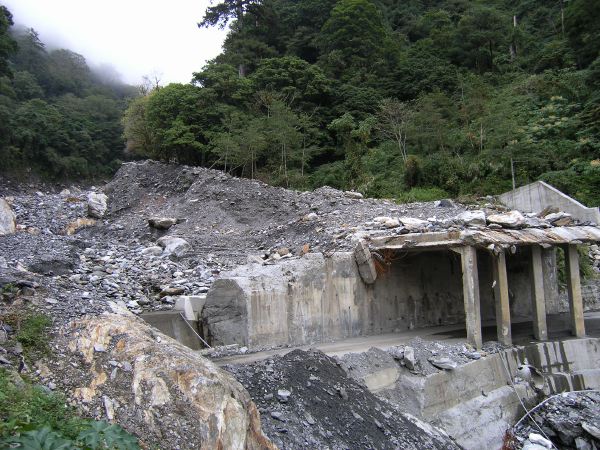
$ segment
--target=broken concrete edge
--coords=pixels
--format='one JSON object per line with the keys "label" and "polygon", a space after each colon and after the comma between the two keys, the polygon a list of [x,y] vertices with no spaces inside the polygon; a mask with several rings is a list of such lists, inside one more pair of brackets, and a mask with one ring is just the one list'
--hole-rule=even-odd
{"label": "broken concrete edge", "polygon": [[365,240],[360,240],[357,244],[354,251],[354,258],[356,262],[361,279],[368,285],[373,284],[377,278],[377,272],[373,257]]}

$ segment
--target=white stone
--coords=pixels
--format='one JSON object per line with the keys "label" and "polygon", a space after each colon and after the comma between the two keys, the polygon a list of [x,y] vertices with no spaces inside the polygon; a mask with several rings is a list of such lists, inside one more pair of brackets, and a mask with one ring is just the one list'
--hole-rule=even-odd
{"label": "white stone", "polygon": [[410,231],[416,231],[423,230],[430,223],[426,221],[421,219],[409,217],[402,217],[401,219],[400,217],[400,222]]}
{"label": "white stone", "polygon": [[105,194],[101,193],[90,192],[87,197],[88,207],[88,216],[99,219],[103,217],[106,213],[107,209],[107,202],[108,198]]}
{"label": "white stone", "polygon": [[514,210],[509,212],[501,214],[495,214],[491,215],[487,218],[490,223],[494,223],[506,228],[517,228],[521,226],[525,223],[525,217],[518,211]]}
{"label": "white stone", "polygon": [[536,444],[541,446],[545,448],[551,449],[554,447],[551,441],[550,441],[539,434],[535,433],[530,433],[528,437],[528,439],[532,444]]}
{"label": "white stone", "polygon": [[350,191],[345,191],[344,194],[347,198],[356,199],[364,199],[363,194],[359,193],[361,192]]}
{"label": "white stone", "polygon": [[12,234],[16,232],[16,217],[12,209],[8,203],[4,199],[0,198],[0,235],[5,235]]}
{"label": "white stone", "polygon": [[468,226],[486,226],[486,217],[484,211],[478,210],[473,211],[466,211],[462,213],[458,216],[458,220],[462,222]]}

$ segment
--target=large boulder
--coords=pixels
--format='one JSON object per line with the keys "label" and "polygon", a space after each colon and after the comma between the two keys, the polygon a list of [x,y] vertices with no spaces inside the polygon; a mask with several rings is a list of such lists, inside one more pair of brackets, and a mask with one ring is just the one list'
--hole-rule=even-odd
{"label": "large boulder", "polygon": [[458,216],[458,220],[467,226],[486,226],[486,216],[483,210],[474,210],[472,211],[466,211],[462,213]]}
{"label": "large boulder", "polygon": [[6,235],[15,233],[16,229],[16,217],[12,209],[8,203],[4,199],[0,198],[0,235]]}
{"label": "large boulder", "polygon": [[514,210],[506,213],[494,214],[487,217],[489,223],[494,224],[500,225],[505,228],[518,228],[522,227],[525,223],[525,217],[518,211]]}
{"label": "large boulder", "polygon": [[63,369],[71,387],[71,395],[91,409],[101,411],[103,416],[118,423],[138,436],[149,447],[192,449],[276,449],[269,439],[262,433],[259,414],[247,391],[229,374],[195,352],[153,329],[142,320],[132,315],[105,314],[98,317],[86,318],[72,323],[63,335],[69,353]]}
{"label": "large boulder", "polygon": [[108,197],[102,193],[90,192],[87,198],[88,214],[90,217],[98,219],[103,218],[106,213],[107,209],[107,203]]}

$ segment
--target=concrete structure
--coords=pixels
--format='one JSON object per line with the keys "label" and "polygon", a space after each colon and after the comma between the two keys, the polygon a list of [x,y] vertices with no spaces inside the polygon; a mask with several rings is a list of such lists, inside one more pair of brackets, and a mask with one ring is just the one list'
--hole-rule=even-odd
{"label": "concrete structure", "polygon": [[[546,395],[567,391],[600,388],[600,369],[597,364],[600,357],[600,339],[587,338],[534,344],[523,347],[517,347],[462,365],[451,371],[442,371],[426,376],[416,375],[396,364],[383,368],[373,366],[372,372],[365,375],[363,380],[370,389],[413,414],[441,427],[465,449],[498,448],[507,429],[524,414],[518,397],[509,382],[515,375],[519,366],[526,364],[534,366],[543,376],[542,389]],[[537,393],[526,383],[518,383],[515,387],[522,398],[535,400]],[[380,381],[373,385],[372,380]]]}
{"label": "concrete structure", "polygon": [[202,343],[196,334],[198,331],[198,321],[187,320],[183,311],[174,310],[170,311],[143,313],[140,317],[145,321],[163,333],[175,339],[182,344],[192,349],[197,350],[204,348]]}
{"label": "concrete structure", "polygon": [[[577,259],[576,243],[600,241],[600,229],[593,227],[556,227],[551,229],[497,230],[467,229],[463,231],[398,235],[372,239],[367,252],[361,247],[358,262],[354,252],[336,253],[329,257],[316,253],[266,266],[254,263],[225,274],[212,285],[202,312],[201,326],[204,338],[212,345],[240,344],[253,348],[281,345],[301,345],[363,335],[381,334],[429,326],[465,323],[468,341],[478,348],[482,345],[481,322],[496,318],[499,340],[506,344],[511,344],[511,317],[534,318],[534,334],[539,340],[548,337],[544,315],[556,312],[558,293],[556,268],[551,251],[552,246],[565,245],[569,256],[567,265],[573,333],[576,337],[585,335]],[[375,277],[371,269],[366,272],[369,283],[364,282],[360,269],[366,267],[371,253],[376,253],[387,269]]]}
{"label": "concrete structure", "polygon": [[600,210],[596,207],[587,207],[548,184],[542,181],[535,182],[518,188],[512,191],[502,194],[499,198],[501,202],[513,209],[529,212],[538,213],[549,207],[555,207],[562,211],[569,213],[575,218],[583,222],[593,222],[600,225]]}

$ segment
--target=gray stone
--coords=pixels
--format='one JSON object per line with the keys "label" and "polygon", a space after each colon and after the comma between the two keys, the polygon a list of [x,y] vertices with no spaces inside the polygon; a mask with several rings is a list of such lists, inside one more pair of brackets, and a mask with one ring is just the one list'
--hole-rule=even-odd
{"label": "gray stone", "polygon": [[405,364],[406,367],[410,370],[415,370],[416,359],[413,347],[407,345],[404,349],[404,356],[403,360]]}
{"label": "gray stone", "polygon": [[447,370],[454,370],[458,365],[457,363],[449,358],[433,358],[429,359],[429,361],[432,365],[440,369]]}
{"label": "gray stone", "polygon": [[586,422],[582,422],[581,425],[584,430],[592,436],[597,439],[600,440],[600,429],[599,427]]}
{"label": "gray stone", "polygon": [[15,214],[9,204],[2,198],[0,198],[0,236],[5,235],[12,234],[16,232],[16,218]]}
{"label": "gray stone", "polygon": [[142,249],[141,254],[145,255],[156,256],[160,256],[163,252],[163,248],[159,246],[151,246],[153,247],[149,247]]}
{"label": "gray stone", "polygon": [[442,199],[434,202],[434,206],[437,207],[451,208],[456,206],[454,202],[450,199]]}
{"label": "gray stone", "polygon": [[285,403],[289,400],[289,398],[291,395],[291,391],[284,389],[279,389],[277,392],[278,397],[280,402]]}
{"label": "gray stone", "polygon": [[92,192],[88,194],[87,201],[88,214],[90,217],[98,219],[103,218],[106,213],[107,209],[107,203],[108,197],[102,193],[98,193]]}
{"label": "gray stone", "polygon": [[185,240],[181,238],[170,236],[164,236],[157,241],[158,245],[164,248],[163,254],[168,255],[172,255],[178,258],[182,257],[184,255],[191,250],[191,245]]}
{"label": "gray stone", "polygon": [[177,218],[161,217],[154,217],[149,219],[148,218],[148,222],[151,227],[162,230],[167,230],[177,223]]}

